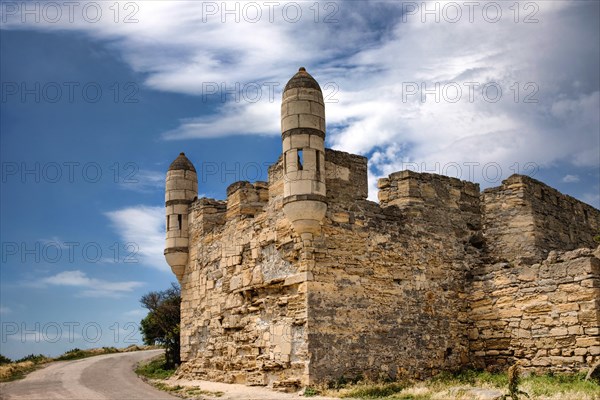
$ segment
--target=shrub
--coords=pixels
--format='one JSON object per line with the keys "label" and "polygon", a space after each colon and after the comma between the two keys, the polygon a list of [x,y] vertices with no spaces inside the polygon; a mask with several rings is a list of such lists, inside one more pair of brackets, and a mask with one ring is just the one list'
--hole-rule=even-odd
{"label": "shrub", "polygon": [[0,354],[0,365],[7,364],[13,363],[11,359]]}
{"label": "shrub", "polygon": [[166,364],[166,360],[164,355],[163,355],[150,361],[146,363],[139,364],[135,370],[136,374],[140,375],[147,378],[154,379],[166,379],[170,377],[175,372],[175,368],[168,368]]}
{"label": "shrub", "polygon": [[18,363],[30,361],[36,364],[50,360],[49,358],[41,354],[36,355],[32,354],[31,354],[15,361],[15,363]]}

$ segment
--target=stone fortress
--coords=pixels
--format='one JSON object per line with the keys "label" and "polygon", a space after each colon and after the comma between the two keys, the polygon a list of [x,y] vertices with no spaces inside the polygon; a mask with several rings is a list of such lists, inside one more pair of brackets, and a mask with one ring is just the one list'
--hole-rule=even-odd
{"label": "stone fortress", "polygon": [[199,198],[196,169],[182,152],[170,166],[166,180],[167,234],[165,256],[182,287],[180,376],[287,389],[358,376],[393,379],[402,377],[425,378],[441,371],[469,367],[500,369],[519,359],[525,368],[559,371],[578,371],[600,361],[600,247],[593,241],[600,229],[600,211],[527,176],[512,175],[499,186],[480,192],[478,184],[433,174],[400,171],[379,180],[379,204],[367,200],[367,158],[325,148],[325,112],[321,88],[302,67],[285,86],[281,108],[283,154],[268,170],[268,182],[236,182],[228,187],[226,200]]}

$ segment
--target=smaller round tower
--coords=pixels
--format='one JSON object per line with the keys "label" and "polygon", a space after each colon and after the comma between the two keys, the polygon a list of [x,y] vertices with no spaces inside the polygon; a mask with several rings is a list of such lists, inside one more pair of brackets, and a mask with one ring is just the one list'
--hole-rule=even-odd
{"label": "smaller round tower", "polygon": [[171,164],[167,173],[166,180],[165,204],[166,208],[166,241],[164,253],[167,262],[180,282],[182,280],[188,260],[189,246],[188,220],[190,204],[197,198],[198,192],[198,182],[195,168],[189,159],[182,152]]}
{"label": "smaller round tower", "polygon": [[283,207],[286,217],[292,224],[294,230],[305,240],[311,240],[314,235],[320,233],[320,224],[326,214],[325,151],[324,147],[325,133],[325,110],[322,92],[318,83],[302,66],[297,73],[289,80],[284,89],[282,97],[281,114],[281,124],[284,173],[284,192]]}

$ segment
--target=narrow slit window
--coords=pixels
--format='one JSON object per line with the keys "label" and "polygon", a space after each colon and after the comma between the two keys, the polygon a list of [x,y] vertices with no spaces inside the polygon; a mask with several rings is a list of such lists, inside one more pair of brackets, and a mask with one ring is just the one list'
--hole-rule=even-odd
{"label": "narrow slit window", "polygon": [[182,228],[182,215],[180,214],[178,214],[178,229],[181,230]]}
{"label": "narrow slit window", "polygon": [[287,152],[284,152],[283,156],[284,156],[283,162],[284,168],[284,174],[288,173],[287,172]]}
{"label": "narrow slit window", "polygon": [[170,230],[170,216],[167,216],[166,219],[166,223],[167,231]]}
{"label": "narrow slit window", "polygon": [[320,151],[318,150],[315,151],[316,155],[316,179],[319,180],[320,180]]}
{"label": "narrow slit window", "polygon": [[304,161],[303,156],[303,150],[299,149],[298,151],[297,149],[298,159],[298,170],[303,170],[303,165]]}

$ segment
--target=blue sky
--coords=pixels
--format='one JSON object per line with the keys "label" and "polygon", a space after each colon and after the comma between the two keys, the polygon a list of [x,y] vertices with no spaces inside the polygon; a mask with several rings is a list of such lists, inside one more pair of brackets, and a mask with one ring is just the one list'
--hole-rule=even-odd
{"label": "blue sky", "polygon": [[479,182],[482,187],[496,186],[515,171],[528,174],[596,207],[600,207],[600,83],[599,2],[505,2],[481,2],[472,10],[462,2],[331,2],[227,3],[176,1],[98,2],[76,2],[70,14],[68,3],[29,2],[26,13],[22,2],[2,2],[0,35],[1,109],[0,119],[2,163],[0,305],[2,336],[0,353],[15,358],[31,353],[57,354],[74,347],[121,346],[140,340],[135,328],[144,314],[137,301],[147,291],[164,289],[175,279],[163,259],[164,177],[168,164],[183,150],[199,169],[201,195],[223,199],[228,185],[238,180],[266,179],[266,167],[280,156],[279,113],[281,89],[301,65],[321,83],[326,98],[327,146],[369,157],[370,198],[376,199],[376,179],[403,168],[442,173]]}

